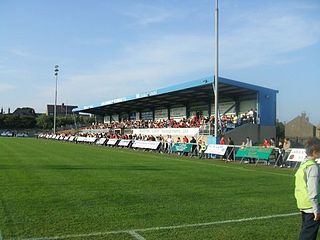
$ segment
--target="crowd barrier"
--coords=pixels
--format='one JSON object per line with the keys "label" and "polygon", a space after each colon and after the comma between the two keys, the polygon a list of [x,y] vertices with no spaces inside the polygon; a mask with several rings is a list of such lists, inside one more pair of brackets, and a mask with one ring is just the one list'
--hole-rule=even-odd
{"label": "crowd barrier", "polygon": [[163,151],[169,153],[179,153],[180,155],[199,156],[207,158],[219,158],[228,161],[237,161],[241,164],[253,159],[256,165],[262,162],[268,165],[272,165],[276,166],[280,163],[287,162],[294,168],[306,158],[306,154],[305,149],[299,148],[290,148],[285,151],[276,147],[249,146],[237,145],[231,145],[209,144],[205,146],[205,148],[195,143],[175,143],[169,146],[169,144],[158,141],[128,140],[130,139],[113,139],[78,136],[63,136],[51,134],[39,134],[39,138],[49,139],[61,141],[99,145],[103,145],[112,147],[133,148],[157,151]]}
{"label": "crowd barrier", "polygon": [[29,134],[27,133],[21,132],[5,131],[4,132],[0,132],[0,137],[29,137]]}

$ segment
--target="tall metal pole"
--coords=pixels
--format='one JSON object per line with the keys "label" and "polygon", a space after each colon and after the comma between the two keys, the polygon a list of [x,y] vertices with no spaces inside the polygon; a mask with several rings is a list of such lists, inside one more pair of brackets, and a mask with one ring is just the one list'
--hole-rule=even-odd
{"label": "tall metal pole", "polygon": [[214,91],[215,101],[214,99],[215,105],[215,114],[214,129],[214,133],[215,137],[218,137],[218,119],[220,116],[219,117],[218,106],[219,105],[218,98],[218,87],[219,71],[218,73],[219,67],[218,69],[219,64],[218,59],[219,61],[219,54],[218,49],[219,51],[218,30],[218,0],[215,0],[215,60],[214,87]]}
{"label": "tall metal pole", "polygon": [[58,70],[59,66],[57,65],[55,65],[55,75],[54,73],[56,82],[55,89],[55,97],[54,112],[54,124],[53,131],[55,135],[56,131],[56,118],[57,110],[56,112],[57,108],[56,110],[57,106],[57,86],[58,76],[59,68]]}

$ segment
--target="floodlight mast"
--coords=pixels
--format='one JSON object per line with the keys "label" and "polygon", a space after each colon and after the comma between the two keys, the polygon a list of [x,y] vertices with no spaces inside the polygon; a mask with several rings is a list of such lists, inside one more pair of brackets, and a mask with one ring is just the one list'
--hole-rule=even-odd
{"label": "floodlight mast", "polygon": [[53,131],[55,135],[56,132],[56,123],[57,107],[57,86],[58,76],[59,68],[58,70],[59,66],[57,65],[55,65],[54,76],[55,74],[55,97],[54,112],[54,122]]}
{"label": "floodlight mast", "polygon": [[218,28],[218,13],[219,15],[218,8],[218,0],[215,0],[215,64],[213,88],[214,94],[215,111],[214,126],[214,135],[217,139],[218,135],[218,120],[220,116],[219,117],[218,106],[219,105],[218,98],[218,92],[219,72],[219,54],[218,49],[219,51]]}

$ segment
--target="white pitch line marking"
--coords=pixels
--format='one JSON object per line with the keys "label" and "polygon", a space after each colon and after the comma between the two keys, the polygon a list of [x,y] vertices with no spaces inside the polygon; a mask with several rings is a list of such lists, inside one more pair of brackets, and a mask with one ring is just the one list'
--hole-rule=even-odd
{"label": "white pitch line marking", "polygon": [[0,229],[0,240],[3,240],[2,234]]}
{"label": "white pitch line marking", "polygon": [[222,224],[229,223],[243,222],[250,221],[259,220],[276,218],[292,216],[299,215],[300,213],[301,212],[297,213],[281,214],[275,215],[263,216],[259,217],[255,217],[239,219],[235,219],[220,221],[204,223],[188,224],[179,225],[173,226],[155,227],[151,228],[139,229],[134,229],[133,231],[145,232],[146,231],[164,230],[168,229],[169,230],[173,229],[186,228],[195,227],[206,226]]}
{"label": "white pitch line marking", "polygon": [[[86,237],[99,236],[112,234],[129,233],[129,234],[133,233],[150,231],[165,230],[187,228],[206,226],[222,224],[231,223],[243,222],[250,221],[268,219],[286,217],[298,215],[301,213],[299,212],[294,212],[296,213],[281,214],[265,216],[257,217],[245,218],[239,219],[235,219],[219,221],[203,223],[189,224],[185,224],[172,226],[154,227],[140,229],[122,230],[117,231],[101,232],[96,232],[85,234],[79,234],[65,235],[49,237],[35,238],[28,238],[22,240],[56,240],[72,238]],[[141,240],[144,239],[143,237]]]}
{"label": "white pitch line marking", "polygon": [[146,239],[135,231],[131,230],[132,231],[128,231],[129,234],[134,237],[138,240],[146,240]]}

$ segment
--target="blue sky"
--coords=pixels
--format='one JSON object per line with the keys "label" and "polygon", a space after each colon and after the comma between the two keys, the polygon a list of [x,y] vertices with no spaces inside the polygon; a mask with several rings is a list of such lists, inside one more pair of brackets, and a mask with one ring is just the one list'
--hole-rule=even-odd
{"label": "blue sky", "polygon": [[[37,112],[45,112],[46,104],[54,102],[54,67],[57,63],[60,67],[58,87],[58,102],[82,106],[164,87],[213,75],[214,43],[214,0],[79,0],[75,1],[71,0],[0,0],[0,104],[6,112],[9,106],[12,111],[18,107],[28,106],[35,108]],[[303,112],[307,113],[312,123],[320,124],[319,98],[320,82],[320,0],[282,0],[278,1],[244,0],[219,0],[220,18],[220,76],[279,90],[277,114],[280,121],[288,121]]]}

